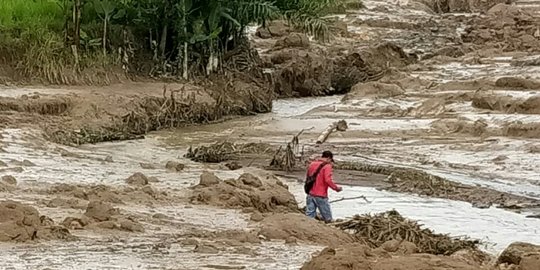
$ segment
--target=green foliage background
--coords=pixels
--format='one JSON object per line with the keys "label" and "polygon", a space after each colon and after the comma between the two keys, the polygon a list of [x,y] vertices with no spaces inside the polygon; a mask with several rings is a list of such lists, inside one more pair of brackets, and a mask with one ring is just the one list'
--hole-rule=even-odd
{"label": "green foliage background", "polygon": [[[342,12],[352,3],[348,0],[89,0],[1,0],[0,5],[0,50],[4,61],[16,61],[18,69],[28,76],[38,74],[53,83],[68,83],[61,73],[68,69],[79,71],[84,68],[100,65],[120,64],[124,59],[118,53],[120,48],[124,55],[131,52],[130,58],[151,62],[163,72],[167,70],[174,74],[187,76],[187,72],[181,72],[188,66],[191,71],[208,69],[208,63],[238,46],[245,37],[245,28],[252,23],[264,24],[269,20],[281,18],[287,19],[295,26],[320,39],[326,39],[330,37],[327,24],[323,17],[332,12]],[[80,35],[77,36],[74,6],[80,2]],[[74,60],[73,45],[77,45],[78,57]],[[361,6],[360,0],[352,2],[357,7]]]}

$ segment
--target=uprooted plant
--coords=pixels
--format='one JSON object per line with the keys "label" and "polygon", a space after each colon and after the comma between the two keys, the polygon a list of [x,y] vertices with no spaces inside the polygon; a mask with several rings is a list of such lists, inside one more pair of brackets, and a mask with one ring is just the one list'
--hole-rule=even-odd
{"label": "uprooted plant", "polygon": [[453,238],[447,235],[441,234],[437,234],[426,228],[422,228],[422,225],[415,221],[404,218],[397,211],[394,210],[374,215],[369,214],[363,215],[357,215],[350,219],[343,221],[338,221],[332,225],[338,228],[353,233],[357,241],[364,243],[370,247],[375,248],[390,240],[407,241],[415,244],[421,253],[428,253],[438,255],[450,255],[459,250],[468,248],[475,249],[480,242],[476,240]]}

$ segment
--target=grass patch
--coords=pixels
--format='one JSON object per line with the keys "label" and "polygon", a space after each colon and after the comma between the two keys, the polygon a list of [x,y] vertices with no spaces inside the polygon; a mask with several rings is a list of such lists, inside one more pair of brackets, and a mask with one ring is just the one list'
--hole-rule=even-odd
{"label": "grass patch", "polygon": [[61,30],[64,22],[64,19],[61,7],[59,4],[61,2],[54,0],[2,0],[0,3],[0,26],[4,31],[16,29],[20,30],[36,28],[44,28],[54,30]]}

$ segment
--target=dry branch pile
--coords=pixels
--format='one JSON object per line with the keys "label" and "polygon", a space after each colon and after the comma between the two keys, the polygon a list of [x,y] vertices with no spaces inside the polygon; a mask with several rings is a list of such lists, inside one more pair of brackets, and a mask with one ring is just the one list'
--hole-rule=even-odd
{"label": "dry branch pile", "polygon": [[211,145],[206,146],[202,146],[195,148],[190,147],[185,157],[197,162],[213,163],[217,163],[237,158],[239,155],[250,154],[264,154],[268,153],[274,149],[270,145],[262,143],[255,143],[237,144],[225,141],[223,142],[218,142]]}
{"label": "dry branch pile", "polygon": [[340,161],[334,164],[334,169],[341,170],[349,170],[367,172],[386,175],[389,175],[396,170],[396,168],[391,166],[382,165],[378,165],[360,162],[352,162]]}
{"label": "dry branch pile", "polygon": [[[53,104],[57,109],[53,110],[33,101],[19,101],[18,105],[11,102],[0,102],[0,112],[5,108],[18,111],[23,109],[45,114],[62,114],[63,119],[52,119],[44,126],[45,132],[52,141],[68,145],[130,139],[136,139],[151,131],[167,128],[180,127],[193,124],[202,124],[220,120],[225,116],[236,115],[249,115],[271,111],[272,98],[273,94],[269,92],[265,85],[257,84],[255,79],[251,78],[251,82],[246,82],[231,76],[231,78],[218,78],[215,83],[201,86],[185,84],[180,88],[171,90],[164,87],[162,96],[149,95],[130,97],[119,95],[102,96],[94,97],[95,102],[79,102],[74,105]],[[74,111],[86,113],[72,114],[69,109],[73,107]],[[121,102],[105,102],[105,100],[117,99]]]}
{"label": "dry branch pile", "polygon": [[362,242],[371,247],[375,248],[390,240],[407,241],[414,243],[419,249],[420,253],[428,253],[438,255],[450,255],[459,250],[469,248],[475,249],[480,242],[475,240],[451,238],[447,235],[437,234],[429,229],[425,229],[415,221],[410,220],[403,218],[396,210],[390,211],[374,215],[355,215],[352,219],[344,221],[338,221],[332,225],[346,231],[352,231],[359,242]]}
{"label": "dry branch pile", "polygon": [[535,199],[502,192],[485,187],[471,186],[448,180],[442,177],[431,174],[424,171],[412,168],[397,167],[386,165],[357,162],[339,162],[333,167],[338,170],[353,170],[388,175],[387,181],[392,185],[385,190],[396,192],[417,194],[427,196],[469,202],[473,204],[473,206],[481,208],[487,208],[493,205],[497,205],[501,208],[515,209],[535,207],[540,205],[540,201]]}
{"label": "dry branch pile", "polygon": [[283,151],[283,147],[279,147],[275,153],[271,161],[268,169],[273,169],[287,171],[291,171],[296,168],[297,164],[301,163],[303,156],[303,148],[301,153],[300,151],[299,136],[306,130],[303,129],[291,139],[291,140],[286,146]]}
{"label": "dry branch pile", "polygon": [[501,208],[515,209],[531,207],[536,207],[540,205],[540,201],[530,198],[502,192],[485,187],[471,186],[448,180],[438,176],[427,173],[423,171],[412,169],[404,169],[400,168],[395,171],[389,176],[388,180],[392,185],[388,190],[390,191],[412,193],[433,197],[450,199],[454,200],[470,202],[476,207],[483,208],[487,208],[494,204]]}

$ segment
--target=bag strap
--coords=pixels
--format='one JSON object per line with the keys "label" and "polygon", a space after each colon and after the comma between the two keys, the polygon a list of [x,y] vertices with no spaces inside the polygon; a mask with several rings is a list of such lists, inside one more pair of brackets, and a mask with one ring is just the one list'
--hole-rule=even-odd
{"label": "bag strap", "polygon": [[328,164],[328,162],[322,162],[319,166],[316,171],[312,176],[312,177],[317,178],[318,175],[324,166]]}

